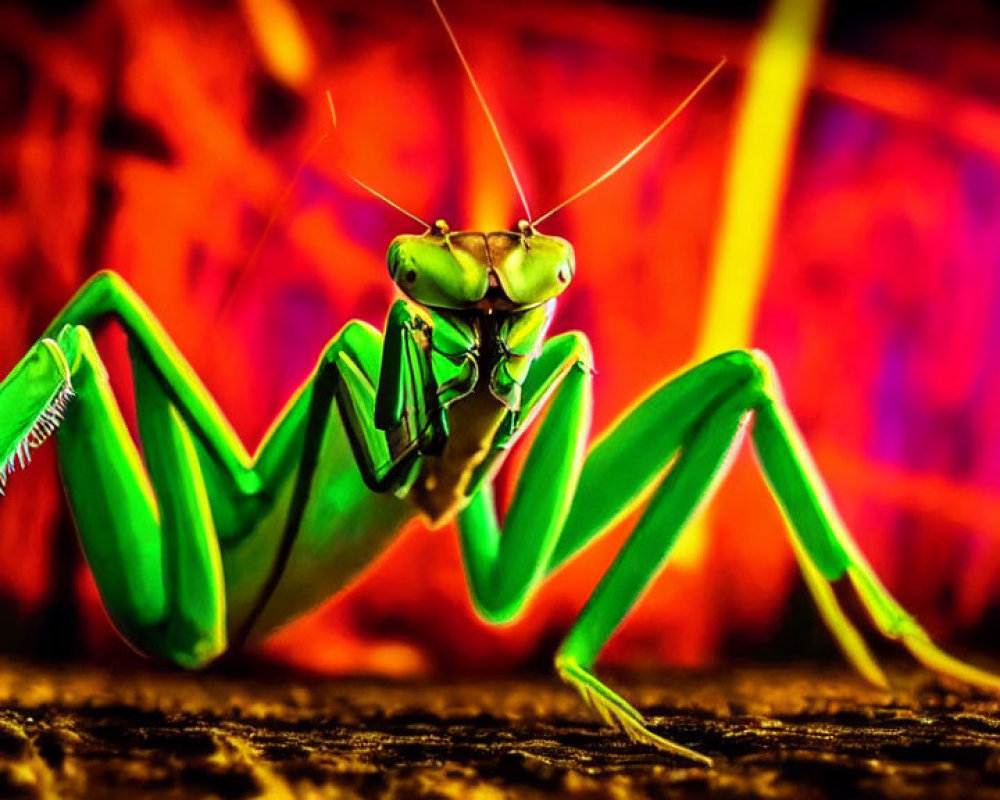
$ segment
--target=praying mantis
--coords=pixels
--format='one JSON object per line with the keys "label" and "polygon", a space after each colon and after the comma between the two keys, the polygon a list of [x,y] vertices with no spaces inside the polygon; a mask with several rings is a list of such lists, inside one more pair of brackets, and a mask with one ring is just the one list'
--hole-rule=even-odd
{"label": "praying mantis", "polygon": [[[945,655],[886,591],[853,542],[785,405],[774,368],[757,350],[728,352],[662,381],[590,443],[593,355],[583,332],[546,336],[560,295],[570,290],[576,267],[571,243],[540,231],[545,220],[617,172],[668,125],[722,66],[721,61],[668,118],[631,152],[592,183],[544,215],[533,217],[499,132],[496,136],[527,214],[512,230],[454,231],[441,219],[430,226],[392,203],[425,229],[393,239],[387,254],[388,275],[400,292],[382,331],[352,320],[330,340],[315,370],[282,410],[254,453],[247,449],[144,301],[116,273],[100,273],[79,290],[0,385],[0,485],[50,436],[55,436],[68,501],[107,613],[124,638],[143,653],[190,668],[201,667],[251,637],[263,636],[348,584],[414,516],[422,516],[434,527],[456,520],[466,575],[476,611],[489,623],[503,623],[519,615],[544,580],[631,510],[646,502],[641,518],[557,652],[556,670],[606,722],[634,740],[707,765],[711,758],[655,733],[636,709],[597,679],[592,669],[605,643],[661,567],[694,510],[709,498],[745,434],[749,434],[768,483],[787,521],[793,550],[823,617],[850,661],[871,682],[884,686],[886,678],[832,592],[831,583],[846,577],[884,636],[901,641],[927,667],[980,687],[998,690],[1000,679]],[[142,456],[126,428],[91,334],[113,320],[128,334]],[[501,524],[491,483],[513,445],[537,421],[538,429]],[[496,125],[438,1],[432,0],[495,133]]]}

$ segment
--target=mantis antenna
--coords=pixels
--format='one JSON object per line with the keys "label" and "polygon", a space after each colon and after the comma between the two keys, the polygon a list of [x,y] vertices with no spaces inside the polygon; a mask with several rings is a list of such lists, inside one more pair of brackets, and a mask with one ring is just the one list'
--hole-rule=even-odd
{"label": "mantis antenna", "polygon": [[567,199],[536,219],[531,221],[531,226],[535,226],[547,219],[570,204],[583,196],[615,174],[637,155],[677,117],[711,80],[726,63],[726,58],[722,57],[719,61],[678,106],[650,133],[636,146],[614,165],[593,181]]}
{"label": "mantis antenna", "polygon": [[264,228],[248,258],[234,279],[226,296],[216,315],[215,324],[225,317],[245,277],[257,259],[269,234],[284,208],[296,186],[303,172],[329,138],[331,131],[328,130],[322,134],[312,146],[297,166],[292,178],[270,215]]}
{"label": "mantis antenna", "polygon": [[[428,231],[432,227],[423,220],[393,201],[346,170],[341,167],[338,167],[342,173],[360,187],[382,201],[408,217],[424,226]],[[334,103],[331,92],[327,90],[326,95],[331,115],[332,125],[332,130],[335,130],[337,126],[337,117]]]}
{"label": "mantis antenna", "polygon": [[[257,259],[269,234],[284,208],[298,183],[305,168],[309,165],[337,127],[337,115],[331,92],[327,90],[326,96],[331,116],[332,126],[320,136],[297,166],[292,178],[272,212],[253,250],[236,277],[216,316],[216,323],[225,317],[240,286]],[[423,220],[396,203],[343,168],[338,166],[339,170],[347,177],[366,191],[403,214],[422,225],[429,231],[431,226]]]}
{"label": "mantis antenna", "polygon": [[488,106],[470,66],[460,46],[456,36],[437,0],[431,1],[452,43],[497,141],[525,211],[526,217],[531,220],[531,215],[526,196],[511,158],[501,136],[495,120]]}

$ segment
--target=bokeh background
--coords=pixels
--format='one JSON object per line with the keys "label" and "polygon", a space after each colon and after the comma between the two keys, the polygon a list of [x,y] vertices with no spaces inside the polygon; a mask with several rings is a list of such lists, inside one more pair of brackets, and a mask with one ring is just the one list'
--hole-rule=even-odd
{"label": "bokeh background", "polygon": [[[723,54],[729,63],[673,125],[619,175],[542,226],[577,246],[578,276],[560,304],[555,329],[583,329],[597,356],[596,433],[659,379],[722,348],[751,345],[765,349],[776,363],[788,400],[845,519],[884,581],[933,634],[957,649],[996,657],[1000,577],[1000,12],[986,2],[765,2],[693,3],[453,0],[444,4],[517,164],[535,215],[555,205],[618,159],[669,113]],[[344,167],[424,219],[447,218],[453,228],[505,228],[524,215],[495,142],[430,3],[263,0],[49,0],[0,4],[0,374],[12,367],[74,290],[100,267],[117,270],[146,298],[251,447],[313,365],[324,343],[351,317],[380,325],[394,295],[382,258],[391,237],[420,228],[343,178]],[[513,626],[493,630],[477,621],[467,600],[454,532],[413,526],[350,590],[257,648],[257,654],[301,668],[405,675],[547,667],[555,647],[628,532],[628,521],[557,574]],[[798,577],[777,512],[748,450],[668,566],[606,651],[606,662],[621,666],[836,655]],[[138,665],[107,622],[76,543],[48,447],[0,500],[0,650]],[[132,408],[122,336],[111,330],[100,338],[122,404]],[[326,91],[336,100],[340,127],[317,149],[329,126]]]}

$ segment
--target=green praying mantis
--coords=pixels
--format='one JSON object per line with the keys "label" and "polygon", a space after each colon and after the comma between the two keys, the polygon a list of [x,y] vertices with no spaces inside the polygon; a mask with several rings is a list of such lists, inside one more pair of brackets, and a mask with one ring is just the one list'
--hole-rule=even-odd
{"label": "green praying mantis", "polygon": [[[759,351],[727,352],[663,381],[589,444],[594,371],[590,344],[580,331],[546,337],[558,298],[572,283],[576,261],[569,241],[539,231],[546,219],[614,174],[661,132],[722,66],[722,61],[641,144],[592,183],[544,215],[532,218],[516,172],[467,61],[436,0],[432,0],[498,140],[527,214],[511,231],[452,231],[443,220],[429,226],[353,176],[352,180],[424,226],[424,233],[396,237],[387,250],[388,273],[400,292],[382,331],[351,320],[328,343],[315,370],[282,410],[254,453],[248,451],[148,306],[116,273],[100,272],[72,298],[0,386],[0,488],[49,436],[56,436],[61,471],[82,546],[108,614],[122,636],[141,652],[189,668],[201,667],[251,637],[261,637],[344,587],[416,515],[437,526],[456,520],[469,591],[482,619],[501,624],[519,615],[541,582],[643,501],[647,507],[555,655],[556,670],[607,723],[634,740],[709,765],[711,758],[653,732],[637,709],[594,677],[593,666],[603,646],[662,566],[695,508],[708,500],[745,433],[749,432],[762,470],[786,520],[792,547],[821,613],[848,659],[872,683],[886,686],[886,677],[833,594],[831,583],[847,577],[881,634],[901,642],[929,669],[989,690],[1000,690],[1000,678],[945,655],[888,593],[860,553],[835,508],[784,401],[772,363]],[[127,332],[142,456],[127,430],[91,334],[111,320]],[[491,482],[513,445],[538,418],[539,426],[501,525]]]}

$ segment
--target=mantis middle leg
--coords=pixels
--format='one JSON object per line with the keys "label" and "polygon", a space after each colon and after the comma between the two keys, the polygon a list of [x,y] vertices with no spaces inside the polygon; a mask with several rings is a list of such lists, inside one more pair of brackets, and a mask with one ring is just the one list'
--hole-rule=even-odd
{"label": "mantis middle leg", "polygon": [[[996,690],[1000,684],[994,676],[961,663],[937,650],[920,627],[893,600],[864,561],[839,518],[783,402],[769,361],[759,353],[736,352],[717,357],[661,385],[617,422],[583,458],[571,458],[565,471],[549,482],[532,473],[532,465],[554,457],[531,451],[501,534],[491,500],[485,492],[475,497],[460,519],[473,596],[486,617],[498,620],[510,618],[520,609],[535,585],[642,499],[650,500],[637,526],[593,594],[556,656],[559,673],[610,723],[637,739],[689,758],[709,759],[649,732],[638,712],[594,677],[590,670],[600,650],[666,559],[686,521],[724,474],[727,457],[753,417],[753,441],[769,484],[785,516],[809,586],[841,646],[866,677],[877,682],[885,680],[857,632],[838,607],[827,582],[848,575],[882,633],[901,640],[929,667]],[[586,380],[583,369],[565,378],[538,438],[547,449],[577,453],[586,434],[586,421],[567,426],[565,417],[546,432],[561,395],[573,395],[573,384]],[[557,524],[545,527],[553,511],[538,504],[554,506]],[[543,523],[532,526],[532,513],[539,513]],[[531,536],[545,543],[531,551]],[[552,371],[542,358],[538,365]]]}

